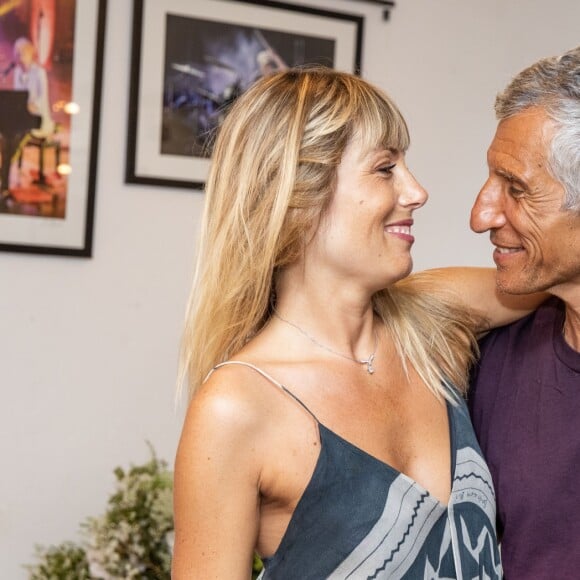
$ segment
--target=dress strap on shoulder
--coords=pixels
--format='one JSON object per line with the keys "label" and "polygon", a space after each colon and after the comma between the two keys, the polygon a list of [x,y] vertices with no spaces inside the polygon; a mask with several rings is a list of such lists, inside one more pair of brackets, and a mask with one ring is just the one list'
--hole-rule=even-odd
{"label": "dress strap on shoulder", "polygon": [[258,367],[248,362],[233,360],[218,363],[208,374],[205,380],[207,380],[212,373],[221,367],[228,365],[236,365],[245,366],[252,369],[286,393],[290,396],[304,408],[314,419],[318,423],[319,423],[318,419],[314,413],[296,396],[281,383],[275,379],[270,375]]}
{"label": "dress strap on shoulder", "polygon": [[258,367],[250,363],[244,361],[230,360],[218,364],[212,369],[208,375],[208,377],[216,370],[224,366],[229,365],[239,365],[248,367],[254,370],[278,387],[285,390],[285,387],[270,375]]}

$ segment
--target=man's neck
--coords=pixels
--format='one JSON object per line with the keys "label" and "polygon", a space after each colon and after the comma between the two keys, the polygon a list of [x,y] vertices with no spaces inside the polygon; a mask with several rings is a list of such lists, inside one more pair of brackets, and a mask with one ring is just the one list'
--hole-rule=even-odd
{"label": "man's neck", "polygon": [[574,308],[566,302],[566,314],[563,331],[564,338],[568,345],[578,352],[580,352],[580,311]]}
{"label": "man's neck", "polygon": [[574,278],[566,282],[559,284],[549,289],[548,292],[563,301],[565,305],[565,319],[563,331],[563,335],[567,344],[576,351],[580,353],[580,280]]}

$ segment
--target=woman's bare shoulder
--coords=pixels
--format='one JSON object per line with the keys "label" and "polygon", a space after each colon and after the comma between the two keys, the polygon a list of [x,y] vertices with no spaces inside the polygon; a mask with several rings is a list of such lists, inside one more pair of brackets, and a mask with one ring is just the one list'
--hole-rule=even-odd
{"label": "woman's bare shoulder", "polygon": [[226,559],[220,562],[225,571],[220,577],[233,577],[228,567],[231,559],[247,560],[252,551],[258,531],[259,506],[258,502],[261,477],[267,457],[263,451],[266,438],[262,432],[260,400],[256,394],[257,388],[248,374],[239,369],[226,367],[215,371],[193,396],[188,408],[176,456],[174,499],[176,538],[174,566],[185,577],[194,577],[193,562],[197,568],[204,566],[209,554],[228,546]]}
{"label": "woman's bare shoulder", "polygon": [[194,437],[202,430],[207,441],[207,435],[215,432],[215,436],[221,440],[225,438],[233,442],[260,436],[269,422],[269,418],[275,410],[273,403],[281,397],[277,392],[279,388],[251,367],[239,364],[229,364],[215,369],[194,395],[189,404],[184,425],[184,431],[191,430],[195,431]]}

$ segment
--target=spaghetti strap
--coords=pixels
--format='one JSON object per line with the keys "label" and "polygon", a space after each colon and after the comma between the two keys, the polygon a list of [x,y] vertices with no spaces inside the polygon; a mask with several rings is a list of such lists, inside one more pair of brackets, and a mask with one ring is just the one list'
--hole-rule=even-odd
{"label": "spaghetti strap", "polygon": [[230,360],[218,364],[209,372],[204,381],[208,379],[215,370],[227,365],[236,365],[245,366],[252,369],[286,393],[294,399],[298,403],[313,417],[317,424],[321,423],[316,416],[302,401],[281,383],[279,382],[270,375],[258,367],[250,363],[244,361]]}

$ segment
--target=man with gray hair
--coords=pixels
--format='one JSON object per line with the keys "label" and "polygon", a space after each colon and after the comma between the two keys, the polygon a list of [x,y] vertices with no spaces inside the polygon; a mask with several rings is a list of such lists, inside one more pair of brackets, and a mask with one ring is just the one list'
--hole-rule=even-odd
{"label": "man with gray hair", "polygon": [[489,176],[477,198],[471,214],[471,228],[477,232],[490,232],[499,290],[511,294],[524,294],[546,290],[551,296],[535,313],[509,326],[493,331],[481,341],[481,362],[474,368],[470,404],[474,425],[494,479],[498,508],[498,523],[505,577],[510,580],[575,579],[580,577],[580,46],[559,57],[543,59],[518,74],[497,98],[495,106],[499,124],[488,154]]}

